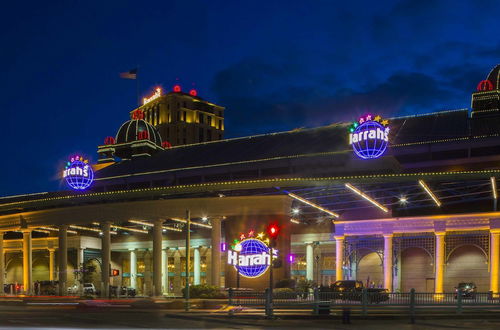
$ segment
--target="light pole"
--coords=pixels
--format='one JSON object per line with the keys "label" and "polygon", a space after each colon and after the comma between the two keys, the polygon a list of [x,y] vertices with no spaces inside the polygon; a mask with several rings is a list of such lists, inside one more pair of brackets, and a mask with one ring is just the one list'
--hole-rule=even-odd
{"label": "light pole", "polygon": [[185,276],[186,280],[185,293],[185,311],[189,311],[190,306],[189,305],[189,298],[190,294],[189,289],[189,280],[190,276],[189,272],[190,266],[190,211],[186,209],[186,263]]}

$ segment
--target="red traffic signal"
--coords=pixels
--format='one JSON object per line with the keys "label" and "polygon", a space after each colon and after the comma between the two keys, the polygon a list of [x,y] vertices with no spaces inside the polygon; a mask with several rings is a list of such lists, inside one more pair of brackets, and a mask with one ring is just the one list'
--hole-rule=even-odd
{"label": "red traffic signal", "polygon": [[112,269],[111,272],[112,273],[111,276],[116,277],[114,276],[119,276],[119,270],[117,269]]}
{"label": "red traffic signal", "polygon": [[280,227],[275,223],[268,225],[267,232],[268,234],[271,239],[276,239],[279,233],[280,229]]}

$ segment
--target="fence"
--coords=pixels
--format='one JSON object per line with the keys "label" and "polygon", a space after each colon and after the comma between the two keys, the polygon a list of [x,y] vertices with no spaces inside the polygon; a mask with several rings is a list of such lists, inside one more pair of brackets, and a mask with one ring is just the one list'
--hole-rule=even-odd
{"label": "fence", "polygon": [[358,292],[320,292],[317,288],[312,292],[270,292],[268,288],[264,291],[247,291],[229,290],[229,305],[264,309],[267,316],[272,316],[274,309],[284,310],[288,309],[301,310],[310,310],[314,314],[328,314],[332,309],[339,308],[357,309],[366,317],[370,309],[407,310],[413,322],[417,310],[427,307],[434,309],[441,307],[445,309],[459,314],[467,308],[485,307],[489,309],[500,309],[500,299],[491,293],[470,293],[466,294],[461,291],[453,293],[444,293],[440,294],[415,292],[414,288],[409,293],[369,292],[366,288]]}

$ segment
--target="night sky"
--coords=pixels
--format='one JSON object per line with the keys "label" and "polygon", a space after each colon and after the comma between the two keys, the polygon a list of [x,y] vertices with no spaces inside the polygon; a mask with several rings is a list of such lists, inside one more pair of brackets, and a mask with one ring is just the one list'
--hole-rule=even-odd
{"label": "night sky", "polygon": [[118,74],[138,66],[141,95],[147,95],[158,84],[169,90],[177,81],[186,90],[195,86],[201,97],[226,107],[226,138],[324,125],[334,122],[351,120],[368,111],[388,116],[411,114],[470,107],[470,97],[477,84],[500,59],[499,18],[500,2],[492,0],[470,1],[437,1],[415,0],[391,1],[193,1],[11,1],[3,4],[0,34],[2,70],[0,108],[4,116],[0,195],[6,195],[65,189],[59,179],[61,166],[70,154],[81,152],[96,161],[96,148],[106,136],[113,136],[136,104],[136,86],[134,81],[120,79]]}

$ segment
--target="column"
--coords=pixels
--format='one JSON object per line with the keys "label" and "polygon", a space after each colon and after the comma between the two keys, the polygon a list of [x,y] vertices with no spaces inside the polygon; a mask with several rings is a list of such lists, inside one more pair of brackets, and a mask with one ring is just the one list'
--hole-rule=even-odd
{"label": "column", "polygon": [[80,248],[77,249],[77,264],[76,268],[79,269],[82,267],[83,267],[84,259],[84,251],[85,249],[80,247]]}
{"label": "column", "polygon": [[393,290],[393,234],[384,234],[384,264],[383,262],[384,268],[384,288],[388,289],[391,293]]}
{"label": "column", "polygon": [[54,263],[55,249],[50,248],[52,249],[49,249],[49,279],[50,281],[54,281],[54,275],[55,261]]}
{"label": "column", "polygon": [[336,246],[336,281],[343,280],[343,264],[344,244],[344,236],[335,236]]}
{"label": "column", "polygon": [[101,250],[102,254],[102,259],[101,272],[102,279],[101,297],[109,297],[110,273],[111,253],[110,222],[103,222],[101,224],[102,234],[103,232],[102,239],[102,246]]}
{"label": "column", "polygon": [[59,225],[58,239],[59,253],[58,252],[59,276],[59,295],[66,295],[67,293],[67,235],[67,231],[68,225]]}
{"label": "column", "polygon": [[137,290],[137,254],[135,249],[131,249],[133,250],[130,250],[130,286],[135,289]]}
{"label": "column", "polygon": [[24,290],[26,294],[32,294],[32,242],[31,231],[23,231],[23,280]]}
{"label": "column", "polygon": [[168,294],[168,286],[169,288],[168,281],[168,251],[167,249],[163,249],[162,252],[162,286],[163,290],[162,291],[164,295]]}
{"label": "column", "polygon": [[198,285],[201,284],[201,262],[200,251],[200,247],[198,246],[199,247],[194,247],[194,252],[193,256],[194,262],[193,261],[194,277],[194,285]]}
{"label": "column", "polygon": [[3,244],[4,242],[4,233],[0,231],[0,296],[4,295],[5,272],[5,261]]}
{"label": "column", "polygon": [[161,296],[162,290],[162,243],[163,235],[162,230],[163,220],[157,220],[154,222],[153,235],[153,296]]}
{"label": "column", "polygon": [[435,260],[435,294],[439,294],[443,293],[444,268],[445,252],[445,231],[441,232],[435,232],[436,237]]}
{"label": "column", "polygon": [[314,280],[314,262],[313,243],[311,242],[307,243],[306,244],[306,279],[312,281]]}
{"label": "column", "polygon": [[211,277],[212,285],[220,287],[221,267],[221,218],[211,218],[212,229],[211,234]]}
{"label": "column", "polygon": [[490,232],[490,290],[497,298],[499,291],[499,279],[500,245],[500,229],[491,229]]}

